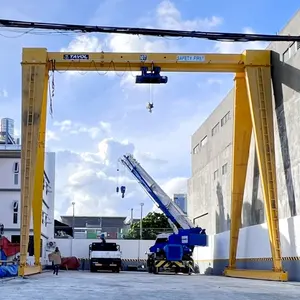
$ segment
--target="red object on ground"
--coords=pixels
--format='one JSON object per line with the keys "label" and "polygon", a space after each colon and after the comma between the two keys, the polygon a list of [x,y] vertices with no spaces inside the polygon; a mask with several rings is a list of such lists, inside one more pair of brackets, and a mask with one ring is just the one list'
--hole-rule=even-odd
{"label": "red object on ground", "polygon": [[76,270],[80,267],[80,263],[78,258],[74,257],[64,257],[62,258],[61,267],[64,268],[65,268],[69,270]]}
{"label": "red object on ground", "polygon": [[117,239],[117,232],[108,232],[108,239]]}
{"label": "red object on ground", "polygon": [[20,252],[20,244],[18,243],[12,243],[5,237],[1,237],[0,240],[0,247],[4,253],[7,257],[16,255],[16,254]]}

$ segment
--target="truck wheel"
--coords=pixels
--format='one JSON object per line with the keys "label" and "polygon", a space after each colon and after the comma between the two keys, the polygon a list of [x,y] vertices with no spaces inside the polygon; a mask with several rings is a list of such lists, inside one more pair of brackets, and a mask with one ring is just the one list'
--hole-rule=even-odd
{"label": "truck wheel", "polygon": [[97,271],[95,267],[94,266],[90,266],[90,272],[95,273]]}

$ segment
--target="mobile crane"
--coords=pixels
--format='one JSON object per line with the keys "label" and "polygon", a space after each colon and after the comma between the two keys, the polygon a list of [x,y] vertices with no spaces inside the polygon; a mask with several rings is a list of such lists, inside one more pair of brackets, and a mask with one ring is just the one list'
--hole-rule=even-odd
{"label": "mobile crane", "polygon": [[160,233],[157,237],[154,245],[149,248],[147,262],[148,272],[156,274],[162,269],[173,269],[176,273],[181,272],[190,274],[194,271],[193,251],[195,246],[207,246],[207,236],[205,230],[199,227],[195,227],[193,223],[189,219],[145,170],[135,158],[131,154],[127,154],[120,157],[120,162],[127,168],[150,197],[166,216],[174,232],[175,233]]}

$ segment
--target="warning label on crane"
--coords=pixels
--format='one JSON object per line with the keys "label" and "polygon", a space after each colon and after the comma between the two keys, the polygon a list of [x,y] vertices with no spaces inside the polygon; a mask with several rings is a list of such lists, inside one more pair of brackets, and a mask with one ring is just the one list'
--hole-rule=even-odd
{"label": "warning label on crane", "polygon": [[180,62],[204,62],[205,60],[205,55],[178,55],[177,57],[177,61]]}

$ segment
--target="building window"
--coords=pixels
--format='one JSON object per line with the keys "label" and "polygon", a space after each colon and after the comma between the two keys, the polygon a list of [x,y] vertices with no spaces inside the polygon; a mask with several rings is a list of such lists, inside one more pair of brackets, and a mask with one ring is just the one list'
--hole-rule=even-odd
{"label": "building window", "polygon": [[230,121],[230,110],[221,120],[221,126],[224,126],[228,121],[229,119]]}
{"label": "building window", "polygon": [[222,168],[222,175],[226,174],[227,172],[227,163],[223,165]]}
{"label": "building window", "polygon": [[42,212],[42,225],[43,223],[46,228],[47,226],[47,214],[44,212]]}
{"label": "building window", "polygon": [[18,185],[19,181],[19,174],[15,173],[17,174],[14,174],[14,185]]}
{"label": "building window", "polygon": [[212,129],[212,137],[213,135],[214,137],[215,133],[216,135],[219,130],[219,121]]}
{"label": "building window", "polygon": [[13,224],[18,224],[18,201],[15,201],[13,204]]}
{"label": "building window", "polygon": [[14,162],[13,166],[14,180],[14,185],[18,185],[19,183],[19,164],[18,162]]}
{"label": "building window", "polygon": [[283,62],[284,62],[288,61],[289,57],[289,49],[288,49],[283,53],[282,57],[284,58],[282,58]]}
{"label": "building window", "polygon": [[15,173],[19,173],[19,163],[17,162],[16,161],[13,165],[13,172]]}
{"label": "building window", "polygon": [[218,169],[214,171],[214,176],[213,174],[214,178],[215,181],[218,177]]}
{"label": "building window", "polygon": [[193,149],[193,154],[195,154],[199,153],[200,149],[200,145],[198,143]]}
{"label": "building window", "polygon": [[295,42],[291,43],[284,53],[282,54],[282,58],[283,62],[287,62],[300,48],[300,42],[298,41],[299,42]]}
{"label": "building window", "polygon": [[207,135],[201,140],[200,145],[201,143],[201,147],[205,146],[205,144],[206,144],[208,140]]}

